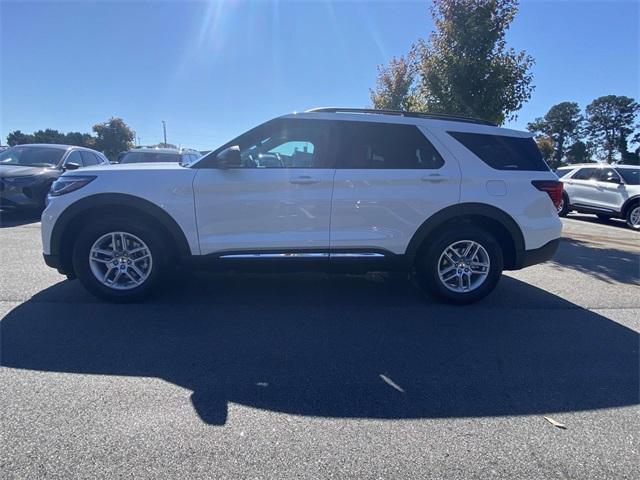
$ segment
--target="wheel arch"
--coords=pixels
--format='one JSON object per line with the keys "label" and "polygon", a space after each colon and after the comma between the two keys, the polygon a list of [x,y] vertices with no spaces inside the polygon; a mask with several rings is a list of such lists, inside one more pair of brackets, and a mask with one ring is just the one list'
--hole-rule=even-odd
{"label": "wheel arch", "polygon": [[410,257],[415,257],[419,255],[421,250],[427,244],[427,240],[443,228],[451,228],[458,224],[473,224],[492,234],[500,244],[503,250],[505,268],[510,270],[523,268],[525,246],[523,234],[517,223],[509,214],[498,208],[490,205],[479,203],[463,203],[444,208],[426,220],[418,229],[407,246],[406,255]]}
{"label": "wheel arch", "polygon": [[640,195],[636,195],[626,200],[621,209],[621,214],[623,218],[627,217],[628,210],[634,205],[640,203]]}
{"label": "wheel arch", "polygon": [[170,244],[172,253],[180,257],[186,257],[192,254],[186,237],[182,229],[172,217],[159,206],[147,200],[130,194],[107,193],[89,196],[77,201],[65,209],[57,220],[51,234],[50,246],[51,254],[59,257],[62,270],[66,272],[72,272],[71,252],[73,247],[73,238],[86,223],[89,218],[98,218],[111,214],[117,214],[122,215],[126,218],[134,218],[154,223],[160,227],[162,233]]}

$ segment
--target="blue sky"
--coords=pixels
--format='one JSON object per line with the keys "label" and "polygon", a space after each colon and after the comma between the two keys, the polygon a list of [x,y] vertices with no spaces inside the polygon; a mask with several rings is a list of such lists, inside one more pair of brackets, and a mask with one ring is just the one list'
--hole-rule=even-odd
{"label": "blue sky", "polygon": [[[321,106],[368,106],[370,88],[375,84],[376,66],[393,56],[403,54],[418,37],[426,37],[432,28],[427,1],[404,2],[276,1],[179,2],[173,1],[53,1],[41,2],[0,0],[0,134],[3,145],[8,132],[17,129],[27,132],[50,127],[63,131],[90,131],[92,125],[111,116],[121,116],[139,135],[144,145],[162,141],[161,119],[167,122],[168,142],[201,149],[213,148],[254,125],[279,114]],[[576,101],[583,107],[594,98],[611,93],[639,98],[639,31],[640,1],[524,1],[508,35],[509,46],[525,50],[535,57],[533,97],[509,126],[523,129],[528,121],[545,113],[552,104],[566,100]]]}

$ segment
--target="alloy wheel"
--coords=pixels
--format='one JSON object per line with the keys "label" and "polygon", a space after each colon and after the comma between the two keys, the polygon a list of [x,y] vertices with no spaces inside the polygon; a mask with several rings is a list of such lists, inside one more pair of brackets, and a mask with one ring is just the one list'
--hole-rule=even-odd
{"label": "alloy wheel", "polygon": [[96,279],[102,284],[110,288],[118,290],[129,290],[140,286],[149,278],[153,265],[152,256],[149,247],[137,236],[124,232],[111,232],[103,235],[95,241],[89,252],[89,261],[91,270]]}

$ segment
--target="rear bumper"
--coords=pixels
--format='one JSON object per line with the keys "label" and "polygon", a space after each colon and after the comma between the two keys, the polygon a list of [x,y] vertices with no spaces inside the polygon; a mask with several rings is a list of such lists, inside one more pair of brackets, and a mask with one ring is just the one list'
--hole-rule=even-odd
{"label": "rear bumper", "polygon": [[559,246],[560,238],[557,238],[536,249],[530,250],[526,250],[523,252],[519,263],[516,267],[516,269],[520,269],[547,261],[553,258]]}

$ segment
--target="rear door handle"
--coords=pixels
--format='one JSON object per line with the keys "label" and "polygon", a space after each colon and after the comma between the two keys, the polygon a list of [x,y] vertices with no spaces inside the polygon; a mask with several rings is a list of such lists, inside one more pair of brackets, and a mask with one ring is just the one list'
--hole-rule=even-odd
{"label": "rear door handle", "polygon": [[440,174],[429,174],[429,175],[421,177],[421,181],[431,183],[438,183],[443,182],[447,180],[447,177],[444,176]]}
{"label": "rear door handle", "polygon": [[294,184],[298,184],[305,185],[318,183],[321,181],[320,180],[311,176],[307,175],[301,175],[301,176],[290,178],[290,183]]}

